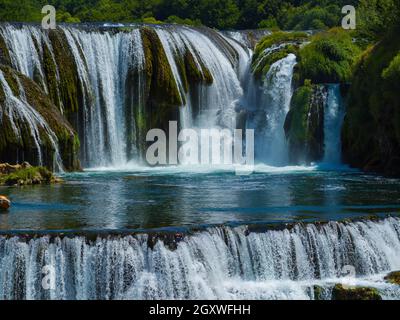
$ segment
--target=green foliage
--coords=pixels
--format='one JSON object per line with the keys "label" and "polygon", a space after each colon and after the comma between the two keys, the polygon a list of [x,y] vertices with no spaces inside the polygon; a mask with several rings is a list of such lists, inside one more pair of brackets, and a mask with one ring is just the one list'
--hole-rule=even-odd
{"label": "green foliage", "polygon": [[393,59],[390,64],[387,68],[383,70],[382,75],[382,77],[386,80],[393,82],[398,83],[400,82],[400,53],[393,58]]}
{"label": "green foliage", "polygon": [[352,33],[340,29],[333,29],[328,32],[321,33],[316,35],[311,39],[311,43],[300,50],[299,59],[296,76],[301,83],[306,79],[310,79],[314,83],[333,83],[348,82],[351,80],[353,67],[358,58],[361,53],[361,49],[353,42]]}
{"label": "green foliage", "polygon": [[274,31],[279,29],[278,23],[276,19],[277,18],[271,17],[267,19],[265,19],[263,20],[258,23],[258,28],[274,30]]}
{"label": "green foliage", "polygon": [[[140,22],[146,19],[154,17],[155,21],[160,21],[190,25],[197,25],[202,24],[220,29],[242,29],[267,28],[275,30],[280,29],[324,29],[340,25],[340,7],[345,4],[352,4],[355,0],[225,0],[87,0],[55,0],[50,2],[58,10],[58,21],[70,23],[87,22]],[[0,21],[38,22],[42,19],[41,8],[49,1],[41,0],[0,0]]]}
{"label": "green foliage", "polygon": [[341,9],[338,5],[334,4],[322,7],[313,3],[309,3],[299,7],[291,7],[281,13],[282,17],[283,15],[282,22],[284,29],[289,30],[322,30],[331,28],[340,25],[341,17]]}
{"label": "green foliage", "polygon": [[344,124],[342,137],[345,160],[354,166],[370,171],[381,172],[392,175],[400,175],[400,82],[398,81],[400,42],[399,34],[393,31],[377,44],[369,48],[362,56],[358,64],[353,77],[353,82],[349,92],[347,114]]}
{"label": "green foliage", "polygon": [[72,17],[70,13],[68,12],[61,11],[57,11],[57,20],[58,22],[71,23],[79,23],[81,22],[79,18],[75,17]]}
{"label": "green foliage", "polygon": [[157,18],[151,17],[145,17],[141,19],[141,22],[148,24],[162,24],[163,22],[156,19]]}
{"label": "green foliage", "polygon": [[385,35],[390,30],[394,27],[400,24],[400,0],[360,0],[358,11],[358,16],[357,29],[360,37],[366,38],[374,41]]}
{"label": "green foliage", "polygon": [[174,15],[170,16],[165,20],[165,23],[176,24],[194,26],[199,26],[201,25],[201,21],[198,19],[194,20],[194,21],[188,18],[184,19]]}

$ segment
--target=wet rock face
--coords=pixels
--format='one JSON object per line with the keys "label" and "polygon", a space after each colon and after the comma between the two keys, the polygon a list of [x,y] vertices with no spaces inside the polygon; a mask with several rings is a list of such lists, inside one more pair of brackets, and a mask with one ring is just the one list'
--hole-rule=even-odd
{"label": "wet rock face", "polygon": [[371,300],[369,301],[383,300],[379,293],[377,289],[366,287],[356,287],[354,288],[346,287],[341,284],[337,284],[333,289],[332,294],[332,300],[348,300],[352,301],[363,300]]}
{"label": "wet rock face", "polygon": [[386,281],[393,284],[400,285],[400,271],[395,271],[397,272],[393,272],[387,275],[385,278]]}
{"label": "wet rock face", "polygon": [[55,162],[59,161],[66,170],[76,170],[80,168],[78,157],[79,141],[75,132],[62,114],[38,85],[25,76],[6,66],[0,66],[1,77],[0,90],[0,120],[1,124],[0,137],[0,162],[17,163],[27,161],[35,165],[44,165],[53,171]]}
{"label": "wet rock face", "polygon": [[300,164],[308,164],[322,159],[324,154],[324,111],[327,95],[327,90],[325,86],[321,85],[311,85],[307,83],[295,92],[291,103],[291,107],[285,122],[285,131],[289,146],[289,156],[291,163]]}

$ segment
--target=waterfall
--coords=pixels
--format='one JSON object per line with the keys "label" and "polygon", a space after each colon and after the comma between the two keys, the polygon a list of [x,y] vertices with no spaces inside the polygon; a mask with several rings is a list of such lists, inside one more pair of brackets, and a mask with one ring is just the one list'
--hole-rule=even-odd
{"label": "waterfall", "polygon": [[[199,299],[313,299],[312,287],[316,285],[329,289],[342,278],[343,267],[353,266],[357,274],[355,281],[366,281],[382,274],[380,283],[374,282],[384,297],[400,296],[400,290],[395,286],[383,283],[383,275],[392,270],[400,270],[400,258],[397,254],[400,249],[400,219],[388,218],[381,221],[366,221],[345,223],[333,222],[322,225],[295,225],[292,229],[270,230],[262,233],[254,232],[245,227],[216,227],[187,236],[173,246],[160,241],[151,241],[151,235],[99,238],[93,242],[83,237],[50,238],[46,236],[27,240],[16,237],[0,237],[0,299]],[[55,290],[44,290],[41,285],[41,271],[44,266],[53,267],[55,279]]]}
{"label": "waterfall", "polygon": [[[236,118],[235,107],[238,100],[244,93],[239,80],[240,72],[235,66],[240,66],[243,60],[237,61],[232,61],[228,55],[219,48],[216,42],[210,37],[200,32],[187,28],[169,30],[160,28],[156,30],[165,50],[175,78],[182,96],[185,96],[186,105],[181,107],[181,119],[182,127],[188,127],[211,128],[220,126],[234,129],[236,125]],[[196,99],[191,98],[191,93],[185,93],[183,87],[183,82],[179,74],[175,59],[176,54],[184,55],[185,50],[189,50],[195,60],[196,64],[200,70],[203,64],[210,72],[213,77],[214,82],[210,85],[201,84],[196,93]],[[239,46],[235,46],[236,52],[239,56],[239,59],[245,59],[245,50]],[[198,111],[194,114],[194,107]],[[247,55],[247,61],[251,58]]]}
{"label": "waterfall", "polygon": [[[143,143],[146,137],[136,127],[143,127],[143,123],[134,123],[150,116],[146,114],[147,92],[144,70],[146,61],[141,32],[143,28],[150,28],[158,37],[166,54],[172,73],[183,102],[179,109],[180,115],[180,128],[236,128],[236,106],[243,95],[241,80],[250,59],[250,52],[235,41],[228,38],[217,32],[203,28],[178,27],[174,26],[146,27],[141,26],[131,27],[129,31],[107,30],[102,31],[84,28],[62,26],[56,31],[61,42],[65,40],[67,44],[62,50],[71,55],[75,65],[78,82],[79,115],[66,115],[73,118],[75,128],[78,132],[81,142],[81,162],[86,167],[120,167],[133,160],[138,160],[138,144]],[[59,90],[60,80],[59,64],[64,62],[55,57],[53,45],[48,33],[35,26],[14,26],[9,24],[0,26],[0,36],[4,39],[11,58],[12,67],[37,82],[47,94],[49,92],[44,50],[49,52],[56,68],[57,90]],[[199,73],[207,70],[212,78],[211,82],[188,83],[183,77],[181,62],[185,60],[188,51]],[[57,101],[62,113],[63,109],[62,101]],[[135,79],[132,84],[132,73]]]}
{"label": "waterfall", "polygon": [[[150,107],[151,102],[146,74],[147,59],[144,48],[142,31],[146,28],[156,35],[167,58],[167,66],[162,66],[170,69],[183,105],[177,106],[175,119],[168,119],[168,113],[163,114],[162,123],[179,118],[179,127],[199,129],[227,128],[231,129],[247,127],[256,131],[256,159],[268,165],[283,166],[288,165],[288,150],[285,137],[284,124],[291,100],[293,70],[296,64],[296,56],[292,54],[274,63],[259,84],[251,72],[252,51],[243,42],[245,37],[249,40],[264,35],[250,32],[238,33],[213,31],[206,28],[193,28],[181,26],[131,26],[129,30],[81,28],[62,26],[56,32],[63,49],[72,57],[76,75],[77,110],[65,112],[62,100],[72,98],[65,91],[59,68],[62,58],[50,33],[46,32],[35,26],[0,25],[0,35],[4,40],[10,55],[12,67],[35,81],[54,99],[59,99],[55,103],[70,121],[79,135],[81,148],[80,159],[83,167],[122,167],[132,161],[141,161],[145,144],[145,134],[156,115],[148,113],[157,112],[157,101]],[[325,162],[340,163],[340,129],[343,118],[339,87],[331,85],[329,92],[325,115]],[[194,75],[203,79],[190,80],[183,70],[194,66],[200,74]],[[57,86],[48,84],[52,67],[45,68],[49,61],[54,63]],[[266,49],[260,61],[287,45],[283,43]]]}
{"label": "waterfall", "polygon": [[288,151],[284,129],[284,123],[290,108],[290,103],[293,92],[292,87],[293,70],[297,62],[296,56],[290,53],[287,57],[276,62],[272,65],[263,82],[263,95],[261,100],[256,111],[255,123],[254,124],[259,132],[257,143],[258,149],[256,152],[257,159],[267,164],[277,166],[282,166],[288,164]]}
{"label": "waterfall", "polygon": [[332,85],[328,85],[328,93],[327,100],[325,105],[324,118],[324,149],[325,147],[324,161],[325,163],[338,164],[341,162],[341,131],[344,119],[344,111],[340,89],[340,84],[334,84]]}
{"label": "waterfall", "polygon": [[6,80],[2,71],[0,69],[0,88],[3,90],[5,99],[3,107],[0,111],[0,123],[6,119],[10,122],[12,130],[18,140],[22,143],[29,143],[29,141],[24,141],[24,125],[26,126],[30,134],[33,144],[32,146],[37,153],[37,157],[38,165],[43,166],[43,161],[42,148],[46,147],[42,139],[43,133],[49,141],[51,146],[54,151],[54,158],[53,169],[61,172],[63,168],[57,141],[57,137],[45,120],[28,102],[23,88],[18,77],[14,78],[18,85],[19,97],[16,96]]}
{"label": "waterfall", "polygon": [[143,52],[139,30],[133,30],[131,34],[121,32],[116,34],[84,31],[65,27],[64,32],[75,59],[81,84],[89,89],[90,96],[85,97],[85,129],[84,133],[86,154],[88,158],[83,161],[87,165],[96,167],[107,166],[121,166],[127,162],[126,145],[125,108],[125,89],[128,70],[132,67],[143,68]]}
{"label": "waterfall", "polygon": [[5,40],[7,47],[10,52],[11,61],[14,68],[21,73],[33,79],[35,78],[47,93],[47,88],[44,79],[44,71],[42,65],[42,59],[43,53],[41,43],[44,42],[48,44],[50,43],[45,33],[41,32],[40,29],[30,26],[24,26],[20,28],[17,28],[11,25],[4,26],[0,26],[0,35]]}

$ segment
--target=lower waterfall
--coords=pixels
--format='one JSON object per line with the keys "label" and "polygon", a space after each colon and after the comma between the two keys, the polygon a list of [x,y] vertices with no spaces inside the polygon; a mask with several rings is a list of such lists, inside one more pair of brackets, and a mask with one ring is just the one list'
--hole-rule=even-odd
{"label": "lower waterfall", "polygon": [[[349,265],[355,269],[357,278],[353,281],[375,285],[385,299],[400,298],[400,288],[382,282],[373,281],[378,276],[400,268],[400,218],[387,218],[381,221],[333,222],[325,224],[296,225],[289,229],[254,232],[246,227],[215,227],[185,237],[174,245],[155,240],[148,235],[100,238],[93,242],[84,237],[60,238],[41,237],[28,240],[16,237],[0,237],[0,299],[218,299],[314,299],[313,286],[318,285],[326,290],[326,299],[330,298],[330,291],[334,284],[343,281],[342,270]],[[54,290],[43,290],[41,269],[45,266],[54,267],[55,285]]]}

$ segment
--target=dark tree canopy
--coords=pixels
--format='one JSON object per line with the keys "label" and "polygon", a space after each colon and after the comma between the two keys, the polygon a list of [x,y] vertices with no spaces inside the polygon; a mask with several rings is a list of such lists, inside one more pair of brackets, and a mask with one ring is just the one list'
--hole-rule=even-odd
{"label": "dark tree canopy", "polygon": [[[52,4],[57,8],[58,21],[65,22],[147,22],[158,23],[163,22],[199,25],[200,24],[220,29],[248,29],[259,28],[294,29],[326,29],[340,25],[342,6],[348,4],[357,4],[359,0],[52,0],[0,0],[0,21],[21,22],[41,21],[41,9],[44,4]],[[389,2],[393,0],[379,0],[379,2]]]}

